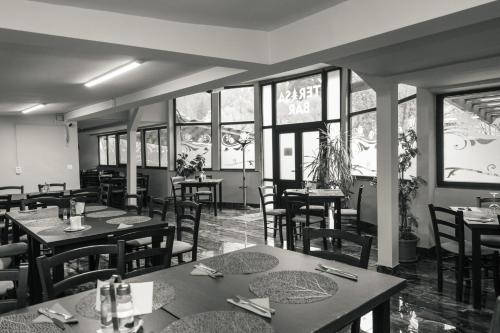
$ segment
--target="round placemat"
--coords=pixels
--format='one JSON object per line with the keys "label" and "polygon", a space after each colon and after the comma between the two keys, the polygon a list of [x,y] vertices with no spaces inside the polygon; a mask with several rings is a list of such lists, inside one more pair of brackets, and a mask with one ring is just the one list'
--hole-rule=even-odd
{"label": "round placemat", "polygon": [[49,227],[64,226],[66,225],[62,220],[57,217],[53,217],[51,218],[46,218],[38,220],[32,220],[24,223],[22,224],[26,227]]}
{"label": "round placemat", "polygon": [[275,257],[268,254],[257,252],[239,252],[235,253],[229,253],[207,259],[204,263],[208,266],[217,270],[225,274],[249,274],[267,271],[278,265],[280,261]]}
{"label": "round placemat", "polygon": [[324,300],[332,296],[338,291],[338,287],[334,280],[329,277],[317,273],[302,271],[278,271],[268,273],[253,280],[249,285],[250,291],[259,297],[269,297],[271,301],[279,303],[298,304],[311,303]]}
{"label": "round placemat", "polygon": [[244,333],[270,333],[274,332],[272,326],[258,316],[244,312],[234,311],[210,311],[187,316],[174,322],[164,329],[161,333],[217,333],[221,332]]}
{"label": "round placemat", "polygon": [[128,225],[147,222],[151,220],[151,218],[147,216],[123,216],[125,217],[120,217],[111,219],[106,221],[106,223],[114,225],[125,224],[130,224]]}
{"label": "round placemat", "polygon": [[58,333],[64,332],[55,325],[51,323],[43,322],[45,323],[33,323],[33,320],[39,316],[38,314],[34,313],[24,313],[22,314],[16,314],[4,316],[0,317],[0,333],[36,333],[40,332],[49,333]]}
{"label": "round placemat", "polygon": [[77,235],[82,232],[86,231],[92,228],[92,226],[88,225],[84,225],[84,229],[77,231],[72,231],[68,232],[63,229],[67,228],[71,226],[69,225],[64,224],[64,227],[63,225],[55,227],[48,228],[40,231],[37,233],[40,235],[52,236],[55,235],[69,235],[73,234]]}
{"label": "round placemat", "polygon": [[121,216],[126,214],[126,212],[125,211],[117,210],[111,210],[107,211],[100,211],[87,214],[86,213],[86,217],[93,218],[107,218]]}
{"label": "round placemat", "polygon": [[108,208],[107,206],[99,205],[92,205],[90,206],[85,206],[85,212],[87,212],[89,213],[104,210]]}
{"label": "round placemat", "polygon": [[[174,300],[175,296],[175,290],[170,284],[163,282],[156,282],[156,280],[153,284],[153,311],[155,311],[170,303]],[[93,319],[99,319],[100,315],[95,308],[96,296],[95,291],[89,293],[81,298],[75,306],[75,311],[80,315],[86,318]]]}

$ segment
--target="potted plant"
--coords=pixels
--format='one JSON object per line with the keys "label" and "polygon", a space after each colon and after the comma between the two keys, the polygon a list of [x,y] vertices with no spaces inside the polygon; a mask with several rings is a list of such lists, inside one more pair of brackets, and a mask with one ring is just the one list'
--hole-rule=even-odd
{"label": "potted plant", "polygon": [[176,162],[176,171],[178,175],[188,178],[192,176],[197,172],[202,172],[205,164],[205,157],[199,154],[195,156],[195,158],[188,162],[188,154],[184,153],[179,153]]}
{"label": "potted plant", "polygon": [[323,188],[340,188],[346,197],[345,204],[352,193],[351,190],[355,179],[351,171],[351,161],[346,140],[343,135],[332,135],[329,128],[326,131],[320,128],[320,136],[321,138],[318,152],[311,162],[307,163],[305,167],[309,172],[308,176],[318,183],[318,187]]}

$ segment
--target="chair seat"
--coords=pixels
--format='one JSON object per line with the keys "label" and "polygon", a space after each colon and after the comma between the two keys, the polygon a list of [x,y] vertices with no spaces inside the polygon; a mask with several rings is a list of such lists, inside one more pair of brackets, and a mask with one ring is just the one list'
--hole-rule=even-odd
{"label": "chair seat", "polygon": [[6,258],[0,258],[0,270],[6,269],[9,268],[12,262],[12,258],[8,257],[4,257]]}
{"label": "chair seat", "polygon": [[[19,243],[13,243],[0,246],[0,255],[1,259],[9,259],[10,261],[10,257],[20,255],[27,253],[28,249],[28,245],[26,243],[22,242],[17,242]],[[1,269],[6,267],[0,267],[0,269]]]}
{"label": "chair seat", "polygon": [[271,210],[266,210],[266,214],[268,215],[277,216],[282,215],[286,215],[286,210],[284,209],[269,209]]}
{"label": "chair seat", "polygon": [[496,248],[500,248],[500,235],[482,235],[481,238],[481,243],[486,246]]}
{"label": "chair seat", "polygon": [[[172,254],[175,255],[191,251],[193,247],[192,244],[191,244],[181,241],[174,240]],[[163,243],[162,246],[164,246]]]}
{"label": "chair seat", "polygon": [[[306,216],[302,215],[298,215],[294,217],[293,216],[292,221],[299,223],[306,223]],[[318,223],[323,221],[323,218],[318,216],[309,216],[309,222],[310,224],[314,223]]]}
{"label": "chair seat", "polygon": [[150,245],[152,244],[152,238],[150,237],[146,237],[142,238],[126,241],[126,246],[133,247],[140,247]]}
{"label": "chair seat", "polygon": [[9,291],[13,289],[14,289],[14,283],[11,281],[0,281],[0,296],[5,296],[7,293]]}
{"label": "chair seat", "polygon": [[[449,241],[441,244],[441,247],[447,251],[458,255],[459,251],[458,243],[453,241]],[[465,241],[465,256],[472,256],[472,243],[469,241]],[[494,253],[495,249],[490,248],[486,246],[481,246],[481,255],[489,255]]]}
{"label": "chair seat", "polygon": [[356,216],[357,214],[357,210],[355,209],[341,209],[341,216],[343,217],[352,216]]}
{"label": "chair seat", "polygon": [[199,195],[212,195],[213,193],[212,191],[206,190],[201,190],[203,191],[198,191],[194,194]]}

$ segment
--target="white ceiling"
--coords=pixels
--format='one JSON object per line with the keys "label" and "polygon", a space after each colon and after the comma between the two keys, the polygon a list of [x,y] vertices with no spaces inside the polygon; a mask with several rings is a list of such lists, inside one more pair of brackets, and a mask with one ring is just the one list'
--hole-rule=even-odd
{"label": "white ceiling", "polygon": [[328,8],[347,0],[37,0],[35,1],[99,10],[108,11],[132,15],[189,23],[200,24],[269,31]]}
{"label": "white ceiling", "polygon": [[[140,90],[204,69],[207,65],[194,62],[190,59],[168,59],[151,51],[76,40],[62,39],[55,41],[42,38],[23,40],[24,34],[12,34],[0,30],[0,114],[15,113],[39,103],[48,103],[47,107],[36,112],[39,113],[64,113],[86,105],[107,100]],[[140,59],[146,61],[142,66],[113,80],[91,88],[86,88],[83,84],[93,78],[135,59]]]}

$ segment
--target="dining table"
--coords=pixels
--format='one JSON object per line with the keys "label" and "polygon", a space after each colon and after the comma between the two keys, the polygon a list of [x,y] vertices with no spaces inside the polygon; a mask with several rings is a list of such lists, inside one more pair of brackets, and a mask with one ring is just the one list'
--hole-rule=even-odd
{"label": "dining table", "polygon": [[214,215],[217,216],[217,212],[218,210],[222,211],[222,184],[224,179],[220,178],[221,179],[208,179],[202,180],[198,179],[186,179],[182,181],[176,182],[176,185],[181,185],[181,197],[183,201],[186,200],[186,188],[192,193],[193,188],[199,189],[200,188],[208,188],[213,189],[214,211]]}
{"label": "dining table", "polygon": [[[133,282],[149,282],[173,289],[175,296],[170,298],[159,310],[144,316],[145,326],[144,332],[178,332],[174,330],[162,330],[179,319],[186,323],[191,318],[207,314],[212,317],[220,313],[244,314],[245,318],[259,322],[269,328],[266,332],[284,332],[288,333],[303,332],[334,332],[339,331],[372,310],[373,333],[391,333],[390,316],[390,299],[405,287],[407,281],[397,277],[295,252],[263,245],[259,245],[161,270],[133,278]],[[288,286],[291,290],[284,288],[277,290],[290,294],[286,300],[281,299],[273,300],[276,295],[275,289],[268,289],[270,302],[269,306],[274,309],[274,314],[267,318],[259,316],[230,302],[236,295],[250,299],[257,297],[253,288],[269,277],[278,274],[292,274],[297,273],[310,274],[314,280],[306,281],[300,279],[287,281],[284,287]],[[75,305],[89,293],[96,293],[95,289],[13,312],[33,311],[40,307],[49,307],[57,301],[68,311],[75,315],[79,323],[72,326],[66,325],[66,332],[94,332],[98,325],[98,319],[92,322],[80,316],[75,310]],[[217,268],[224,273],[223,277],[215,278],[204,275],[192,275],[194,267],[201,264]],[[319,264],[328,265],[357,276],[357,281],[315,270]],[[297,302],[291,295],[299,297],[311,297],[305,302]],[[334,285],[334,289],[327,289],[324,283]],[[225,327],[225,319],[221,319],[220,326]],[[321,297],[314,300],[318,292]],[[245,325],[238,322],[228,324]],[[221,333],[230,331],[221,329]]]}
{"label": "dining table", "polygon": [[497,216],[500,212],[500,211],[493,212],[490,208],[470,207],[457,207],[453,206],[449,208],[456,211],[460,210],[464,212],[464,225],[471,231],[472,255],[472,275],[471,273],[472,281],[473,307],[479,310],[482,306],[481,255],[481,235],[500,235],[500,220]]}
{"label": "dining table", "polygon": [[[22,233],[27,235],[28,247],[29,281],[31,301],[35,303],[42,300],[40,277],[35,259],[41,255],[41,247],[47,252],[54,254],[85,246],[109,243],[110,238],[134,231],[139,231],[156,228],[168,224],[155,214],[152,218],[145,216],[141,216],[139,221],[135,218],[137,214],[97,204],[87,204],[85,214],[82,218],[82,223],[87,229],[75,232],[65,232],[65,228],[69,227],[69,222],[61,220],[58,207],[51,207],[29,211],[9,211],[6,216],[12,224],[13,241],[18,242]],[[62,266],[54,270],[54,280],[62,280],[64,272]],[[134,223],[115,223],[116,218],[134,220]]]}
{"label": "dining table", "polygon": [[[323,205],[328,208],[329,204],[333,204],[333,210],[334,228],[340,231],[341,227],[341,201],[345,196],[341,189],[288,189],[284,191],[286,192],[288,191],[296,193],[309,193],[309,200],[310,204]],[[287,250],[295,250],[294,236],[292,232],[287,232]],[[287,219],[286,224],[286,231],[293,230],[292,222]],[[282,194],[285,196],[285,193]]]}

